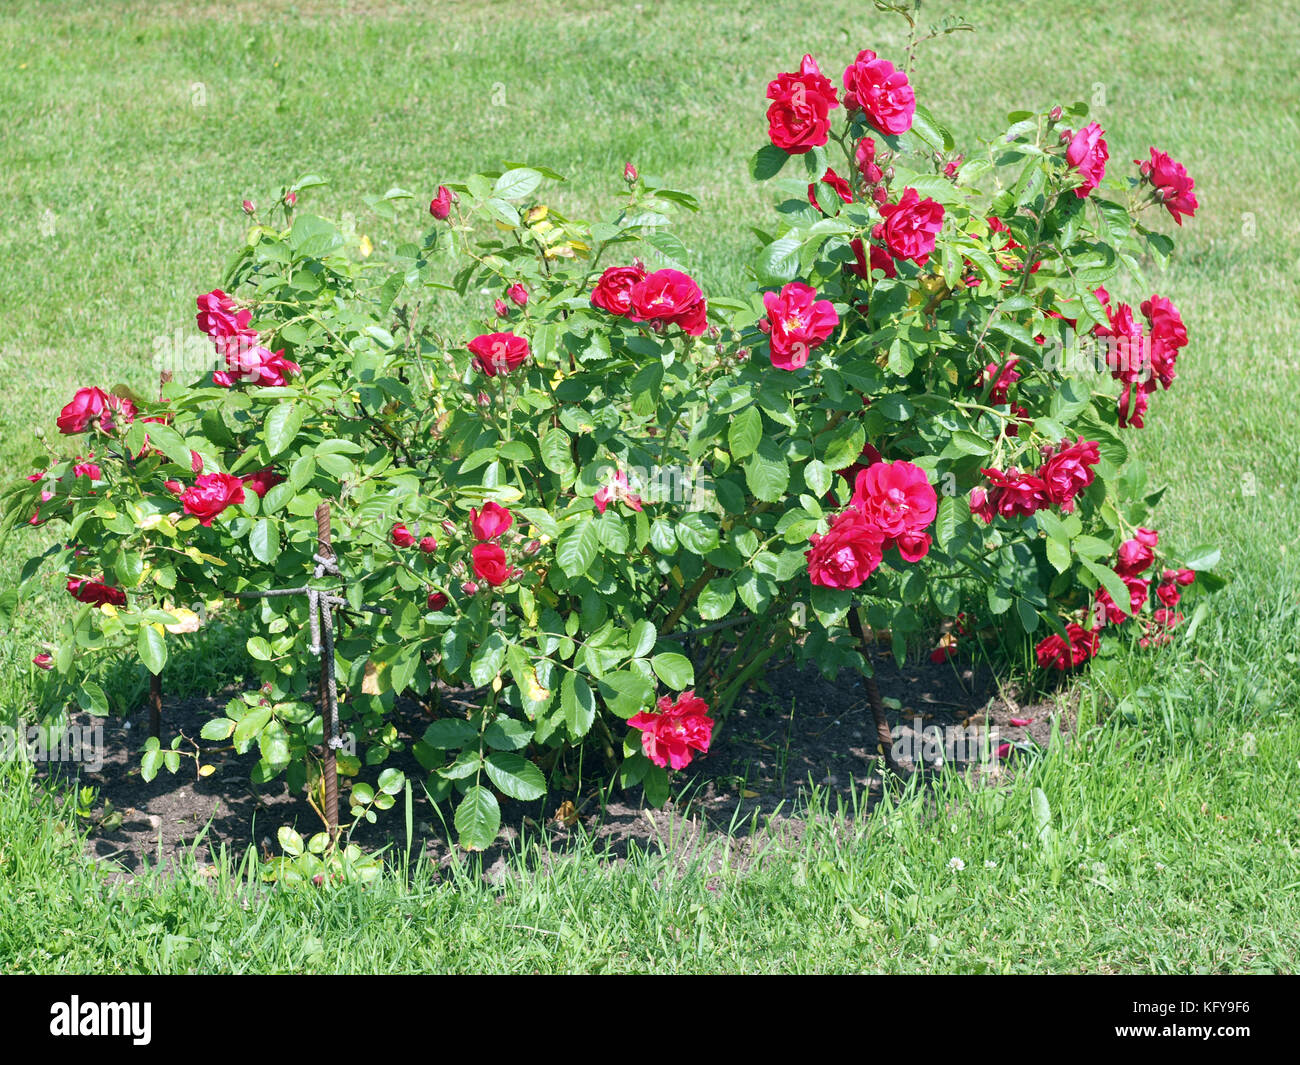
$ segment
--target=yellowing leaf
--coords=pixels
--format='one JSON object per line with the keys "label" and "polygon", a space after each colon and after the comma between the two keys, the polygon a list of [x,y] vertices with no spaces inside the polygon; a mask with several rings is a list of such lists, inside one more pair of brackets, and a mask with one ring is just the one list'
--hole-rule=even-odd
{"label": "yellowing leaf", "polygon": [[369,257],[373,252],[374,248],[370,239],[367,235],[363,235],[360,239],[359,250],[362,257]]}

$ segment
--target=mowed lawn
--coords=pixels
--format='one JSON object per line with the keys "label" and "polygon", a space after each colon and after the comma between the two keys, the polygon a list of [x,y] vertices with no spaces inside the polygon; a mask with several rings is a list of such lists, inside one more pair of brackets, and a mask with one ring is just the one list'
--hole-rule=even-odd
{"label": "mowed lawn", "polygon": [[[19,770],[0,768],[0,970],[596,969],[609,970],[1294,970],[1300,945],[1300,768],[1300,556],[1298,529],[1300,226],[1293,165],[1300,142],[1300,2],[1243,2],[1196,9],[1170,2],[935,3],[925,18],[964,15],[977,29],[922,46],[916,93],[964,144],[997,133],[1009,111],[1088,99],[1106,130],[1114,170],[1158,146],[1188,166],[1202,207],[1182,228],[1173,263],[1151,283],[1179,306],[1191,336],[1172,391],[1154,396],[1146,429],[1131,435],[1155,482],[1171,484],[1156,521],[1169,545],[1220,544],[1228,584],[1195,634],[1167,650],[1119,654],[1079,681],[1085,718],[1107,722],[1079,743],[1039,761],[1007,790],[970,795],[958,782],[938,806],[911,801],[844,834],[816,831],[746,870],[709,878],[652,857],[613,869],[578,854],[547,877],[524,876],[499,887],[393,879],[367,895],[267,893],[184,875],[141,889],[103,887]],[[352,220],[375,244],[420,232],[436,184],[506,161],[543,164],[570,176],[547,195],[565,213],[588,218],[616,203],[625,160],[701,197],[703,209],[680,226],[705,294],[742,291],[754,243],[748,225],[770,226],[769,194],[749,181],[745,161],[764,140],[765,82],[811,51],[833,79],[861,47],[897,59],[904,23],[863,2],[823,10],[796,3],[344,3],[321,0],[202,3],[10,1],[0,11],[0,322],[0,471],[15,477],[38,464],[58,410],[80,385],[152,387],[157,339],[193,335],[193,295],[212,288],[244,231],[240,199],[266,204],[299,174],[319,173],[332,183],[306,194],[309,210]],[[53,581],[0,616],[0,720],[41,708],[31,658],[67,599]],[[399,185],[417,197],[401,229],[368,214],[361,199]],[[0,547],[0,595],[12,588],[23,560],[53,534],[45,529]],[[1131,286],[1113,294],[1134,303],[1150,294]]]}

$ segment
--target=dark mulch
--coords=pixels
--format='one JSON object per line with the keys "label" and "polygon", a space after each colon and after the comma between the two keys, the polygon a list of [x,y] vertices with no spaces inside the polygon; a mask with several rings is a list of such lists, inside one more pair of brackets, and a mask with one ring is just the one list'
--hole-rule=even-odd
{"label": "dark mulch", "polygon": [[[862,679],[849,673],[830,683],[818,671],[785,665],[765,675],[766,691],[747,692],[715,735],[712,750],[674,777],[674,800],[661,810],[648,810],[638,789],[608,792],[602,809],[601,782],[589,779],[568,792],[554,791],[538,803],[521,803],[502,798],[503,837],[484,857],[483,867],[493,876],[520,840],[549,838],[550,851],[561,851],[581,832],[590,836],[617,861],[632,847],[688,855],[719,833],[731,833],[744,853],[776,835],[798,839],[800,807],[814,786],[847,810],[868,808],[881,790],[882,761],[875,751],[873,723]],[[224,844],[237,856],[253,845],[266,854],[278,853],[276,829],[287,823],[307,837],[323,825],[301,795],[291,794],[283,781],[257,787],[248,780],[255,756],[216,753],[204,759],[217,767],[214,775],[198,780],[193,760],[183,760],[179,774],[161,773],[149,783],[139,775],[139,750],[147,735],[148,715],[144,708],[126,720],[75,717],[74,726],[104,726],[105,760],[98,772],[80,769],[80,783],[98,789],[96,814],[108,803],[123,815],[119,826],[92,831],[88,850],[123,877],[170,860],[192,846],[201,865],[210,861],[210,848]],[[967,728],[996,727],[1003,743],[1046,745],[1055,715],[1062,733],[1071,730],[1073,714],[1049,701],[1022,707],[985,668],[956,663],[910,663],[905,674],[885,659],[877,663],[878,683],[900,742],[931,771],[937,754],[959,771],[989,772],[976,750],[926,748],[915,730]],[[442,867],[457,856],[445,804],[441,817],[417,785],[426,775],[411,755],[405,754],[389,760],[414,780],[415,846]],[[177,730],[196,738],[205,720],[220,714],[229,693],[167,702],[164,718],[164,747]],[[361,823],[352,839],[369,851],[389,845],[398,853],[407,846],[401,799],[376,825]],[[429,720],[413,702],[398,724],[404,740],[420,736]],[[566,799],[577,809],[568,826],[554,816]],[[76,772],[75,763],[54,764],[54,772]],[[366,767],[361,778],[373,781],[380,767]],[[1027,727],[1011,725],[1012,719],[1034,719]]]}

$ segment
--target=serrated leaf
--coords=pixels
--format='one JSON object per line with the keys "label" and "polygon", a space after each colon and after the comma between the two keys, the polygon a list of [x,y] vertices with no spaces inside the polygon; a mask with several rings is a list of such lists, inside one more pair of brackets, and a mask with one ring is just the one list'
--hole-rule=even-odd
{"label": "serrated leaf", "polygon": [[500,809],[496,799],[488,789],[474,784],[466,792],[454,815],[454,822],[461,847],[468,851],[481,851],[487,849],[495,839],[500,827]]}

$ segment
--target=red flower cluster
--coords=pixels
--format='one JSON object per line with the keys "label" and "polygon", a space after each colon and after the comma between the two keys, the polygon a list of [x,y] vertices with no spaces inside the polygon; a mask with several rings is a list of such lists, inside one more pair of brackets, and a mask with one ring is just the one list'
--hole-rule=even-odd
{"label": "red flower cluster", "polygon": [[1068,642],[1059,635],[1054,634],[1039,642],[1036,647],[1035,652],[1038,663],[1043,669],[1052,668],[1063,671],[1079,665],[1088,660],[1096,654],[1099,640],[1098,634],[1083,629],[1076,623],[1071,623],[1066,626]]}
{"label": "red flower cluster", "polygon": [[494,377],[514,371],[530,357],[529,341],[509,331],[481,335],[471,340],[467,346],[474,357],[473,362],[476,368],[489,377]]}
{"label": "red flower cluster", "polygon": [[924,471],[909,462],[876,462],[857,474],[854,493],[848,507],[833,517],[826,535],[812,534],[807,555],[811,583],[827,588],[857,588],[879,567],[885,550],[895,546],[906,561],[917,562],[930,550],[931,538],[925,531],[937,514],[937,497]]}
{"label": "red flower cluster", "polygon": [[213,383],[222,387],[232,387],[237,380],[262,387],[280,387],[287,383],[288,375],[301,372],[299,365],[285,358],[283,349],[273,352],[257,343],[258,333],[250,327],[252,312],[248,308],[237,309],[232,299],[219,288],[195,298],[199,309],[195,319],[200,329],[212,339],[218,352],[224,356],[227,370],[213,372]]}
{"label": "red flower cluster", "polygon": [[481,512],[472,507],[470,513],[471,531],[480,542],[471,551],[474,574],[494,587],[501,586],[522,573],[520,569],[512,567],[509,563],[504,549],[496,540],[513,525],[513,515],[505,508],[494,502],[487,502]]}
{"label": "red flower cluster", "polygon": [[699,336],[707,330],[707,304],[697,284],[687,275],[674,269],[664,269],[648,274],[639,262],[631,266],[607,268],[598,280],[590,298],[593,305],[610,313],[637,322],[649,322],[658,327],[677,323],[688,335]]}
{"label": "red flower cluster", "polygon": [[1106,303],[1108,325],[1094,327],[1094,335],[1107,340],[1106,361],[1113,377],[1124,385],[1118,404],[1118,423],[1120,427],[1143,428],[1148,395],[1159,385],[1168,390],[1175,377],[1175,366],[1179,351],[1189,342],[1186,329],[1176,308],[1168,298],[1153,295],[1139,306],[1150,330],[1148,334],[1134,316],[1131,306],[1124,304],[1113,307]]}
{"label": "red flower cluster", "polygon": [[1151,184],[1156,194],[1176,223],[1181,225],[1183,216],[1192,217],[1199,205],[1193,190],[1194,182],[1188,175],[1186,169],[1167,154],[1151,147],[1148,161],[1133,160],[1139,167],[1142,177]]}
{"label": "red flower cluster", "polygon": [[1074,498],[1095,479],[1093,467],[1101,459],[1097,442],[1085,441],[1080,437],[1072,444],[1064,441],[1044,451],[1044,461],[1036,475],[1011,467],[1004,471],[986,468],[981,470],[990,482],[990,489],[977,488],[971,493],[970,510],[987,523],[991,523],[995,514],[1008,518],[1031,515],[1054,504],[1067,514],[1073,510]]}
{"label": "red flower cluster", "polygon": [[131,400],[107,393],[98,388],[80,388],[75,392],[72,400],[63,407],[56,421],[59,431],[65,435],[75,435],[85,432],[94,424],[104,433],[113,433],[119,424],[130,425],[136,417],[136,409]]}
{"label": "red flower cluster", "polygon": [[681,769],[689,765],[693,757],[692,751],[708,752],[715,720],[708,716],[708,705],[691,690],[686,690],[674,701],[665,695],[657,701],[658,712],[641,712],[629,719],[629,726],[642,731],[642,748],[647,758],[657,766]]}
{"label": "red flower cluster", "polygon": [[773,367],[789,371],[801,369],[807,363],[810,353],[829,336],[840,320],[830,301],[818,299],[816,290],[800,282],[791,282],[783,287],[779,293],[767,292],[762,299],[768,316],[759,322],[760,328],[770,336],[770,356]]}

